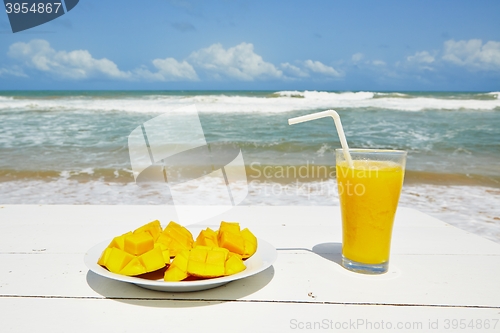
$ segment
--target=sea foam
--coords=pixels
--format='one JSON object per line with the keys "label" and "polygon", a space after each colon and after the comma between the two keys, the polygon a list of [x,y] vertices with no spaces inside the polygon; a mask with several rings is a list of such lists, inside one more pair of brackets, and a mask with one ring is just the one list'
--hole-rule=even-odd
{"label": "sea foam", "polygon": [[443,98],[431,94],[425,95],[394,93],[356,92],[293,91],[280,91],[260,96],[239,95],[219,93],[192,95],[152,95],[120,97],[90,98],[86,96],[73,96],[48,99],[44,98],[0,98],[0,112],[9,110],[28,111],[53,111],[108,112],[119,111],[124,112],[157,113],[171,112],[184,106],[195,104],[200,112],[222,113],[247,112],[276,113],[303,110],[332,109],[374,109],[408,111],[441,110],[472,110],[483,111],[500,110],[499,92],[488,93],[494,98],[485,99],[477,98],[465,98],[461,99]]}

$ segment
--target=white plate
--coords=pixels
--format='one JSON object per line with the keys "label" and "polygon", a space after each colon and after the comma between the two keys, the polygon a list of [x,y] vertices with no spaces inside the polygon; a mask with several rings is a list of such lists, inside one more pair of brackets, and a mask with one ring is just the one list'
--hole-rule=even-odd
{"label": "white plate", "polygon": [[190,281],[166,282],[161,279],[157,280],[151,280],[142,278],[125,276],[113,273],[97,264],[97,262],[105,248],[109,245],[111,239],[93,246],[85,255],[84,261],[87,267],[93,272],[101,276],[109,278],[114,280],[131,283],[144,288],[154,290],[168,292],[187,292],[205,290],[221,286],[235,280],[242,279],[259,273],[271,266],[275,261],[277,257],[277,251],[272,245],[262,239],[258,239],[258,247],[256,253],[244,262],[247,268],[243,271],[233,275],[216,278]]}

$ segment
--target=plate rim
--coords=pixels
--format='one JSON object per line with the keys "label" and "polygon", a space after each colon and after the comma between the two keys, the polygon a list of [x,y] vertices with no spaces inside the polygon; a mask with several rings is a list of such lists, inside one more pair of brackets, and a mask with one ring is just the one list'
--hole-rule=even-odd
{"label": "plate rim", "polygon": [[[262,239],[257,237],[258,245],[256,253],[247,260],[256,260],[260,259],[264,264],[251,271],[246,270],[232,275],[214,278],[200,280],[188,281],[168,282],[160,280],[150,280],[131,276],[127,276],[113,273],[96,263],[104,250],[109,245],[113,238],[108,239],[97,244],[90,248],[84,255],[84,262],[88,269],[97,275],[117,281],[131,283],[136,285],[162,288],[166,288],[165,290],[171,291],[177,289],[184,289],[192,287],[207,287],[213,285],[218,285],[225,284],[229,282],[246,278],[258,274],[273,265],[277,258],[277,251],[275,247],[268,242]],[[205,228],[200,226],[200,230]],[[266,256],[263,258],[263,253]]]}

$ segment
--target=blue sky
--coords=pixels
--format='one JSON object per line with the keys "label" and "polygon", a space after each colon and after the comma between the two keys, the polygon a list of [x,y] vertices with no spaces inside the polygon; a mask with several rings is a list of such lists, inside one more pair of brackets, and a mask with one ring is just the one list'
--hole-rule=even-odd
{"label": "blue sky", "polygon": [[219,89],[252,90],[351,90],[500,91],[500,1],[258,1],[120,0],[81,0],[74,9],[56,20],[13,35],[5,11],[0,14],[0,89],[152,89],[173,90],[184,89],[207,90]]}

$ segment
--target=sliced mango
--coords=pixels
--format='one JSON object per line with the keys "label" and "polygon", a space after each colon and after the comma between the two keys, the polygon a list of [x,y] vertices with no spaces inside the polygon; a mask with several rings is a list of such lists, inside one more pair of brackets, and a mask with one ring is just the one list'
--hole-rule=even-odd
{"label": "sliced mango", "polygon": [[128,276],[134,276],[146,273],[146,269],[138,257],[134,257],[119,273],[120,274]]}
{"label": "sliced mango", "polygon": [[213,247],[218,247],[217,232],[209,228],[206,229],[201,231],[197,238],[195,242],[195,246],[197,245]]}
{"label": "sliced mango", "polygon": [[150,233],[154,240],[155,242],[163,230],[162,229],[160,222],[157,220],[154,221],[150,222],[136,229],[133,233],[135,234],[143,232],[147,232]]}
{"label": "sliced mango", "polygon": [[225,275],[232,275],[240,272],[246,269],[246,267],[242,259],[238,254],[232,253],[230,252],[227,259],[225,263]]}
{"label": "sliced mango", "polygon": [[[130,276],[135,276],[159,270],[167,266],[164,275],[164,281],[182,281],[189,277],[210,278],[235,274],[246,269],[243,260],[253,255],[257,249],[257,238],[246,228],[241,231],[239,223],[222,221],[219,230],[215,231],[209,228],[201,231],[195,242],[190,231],[172,220],[163,231],[159,221],[155,220],[144,225],[130,232],[114,238],[103,252],[99,258],[98,263],[114,273]],[[174,259],[170,263],[172,255]]]}
{"label": "sliced mango", "polygon": [[165,272],[164,276],[164,280],[172,282],[177,281],[181,281],[185,279],[189,276],[187,272],[187,268],[188,264],[190,250],[181,250],[176,256],[168,268]]}
{"label": "sliced mango", "polygon": [[120,236],[118,236],[114,238],[113,239],[108,246],[109,248],[113,248],[114,247],[123,250],[125,249],[124,244],[125,237],[126,237],[131,234],[132,234],[132,232],[128,232]]}
{"label": "sliced mango", "polygon": [[110,271],[114,273],[120,273],[120,272],[134,257],[134,256],[124,251],[117,248],[111,248],[111,251],[106,261],[106,268]]}
{"label": "sliced mango", "polygon": [[142,263],[146,270],[146,272],[151,272],[159,269],[165,267],[165,262],[162,251],[159,247],[156,247],[149,251],[144,253],[138,257],[141,263]]}
{"label": "sliced mango", "polygon": [[170,264],[170,252],[169,250],[164,244],[160,243],[155,243],[155,248],[160,248],[160,251],[161,249],[164,260],[165,265],[166,264]]}
{"label": "sliced mango", "polygon": [[240,232],[240,226],[238,222],[231,222],[221,221],[219,228],[219,233],[222,232],[229,232],[237,234]]}
{"label": "sliced mango", "polygon": [[194,241],[191,232],[184,227],[172,221],[171,221],[163,231],[159,237],[158,236],[157,242],[165,245],[170,251],[170,255],[175,257],[180,251],[184,250],[188,250],[192,248]]}
{"label": "sliced mango", "polygon": [[124,242],[125,251],[131,254],[136,255],[140,255],[153,249],[154,247],[154,239],[149,232],[142,232],[138,233],[133,233],[126,236]]}
{"label": "sliced mango", "polygon": [[238,223],[234,222],[226,222],[222,221],[219,228],[218,237],[218,242],[219,246],[225,248],[234,253],[242,255],[244,252],[244,240],[241,234],[240,227]]}
{"label": "sliced mango", "polygon": [[107,247],[103,252],[101,255],[101,256],[98,261],[98,264],[102,266],[106,266],[106,263],[108,259],[112,249],[113,248]]}
{"label": "sliced mango", "polygon": [[241,236],[243,237],[244,241],[244,250],[242,256],[245,259],[250,257],[256,252],[258,243],[257,239],[253,233],[247,228],[246,228],[241,231]]}
{"label": "sliced mango", "polygon": [[225,273],[225,264],[229,250],[217,247],[213,248],[205,246],[197,246],[192,249],[189,256],[187,271],[189,275],[204,278],[209,278],[223,276]]}

